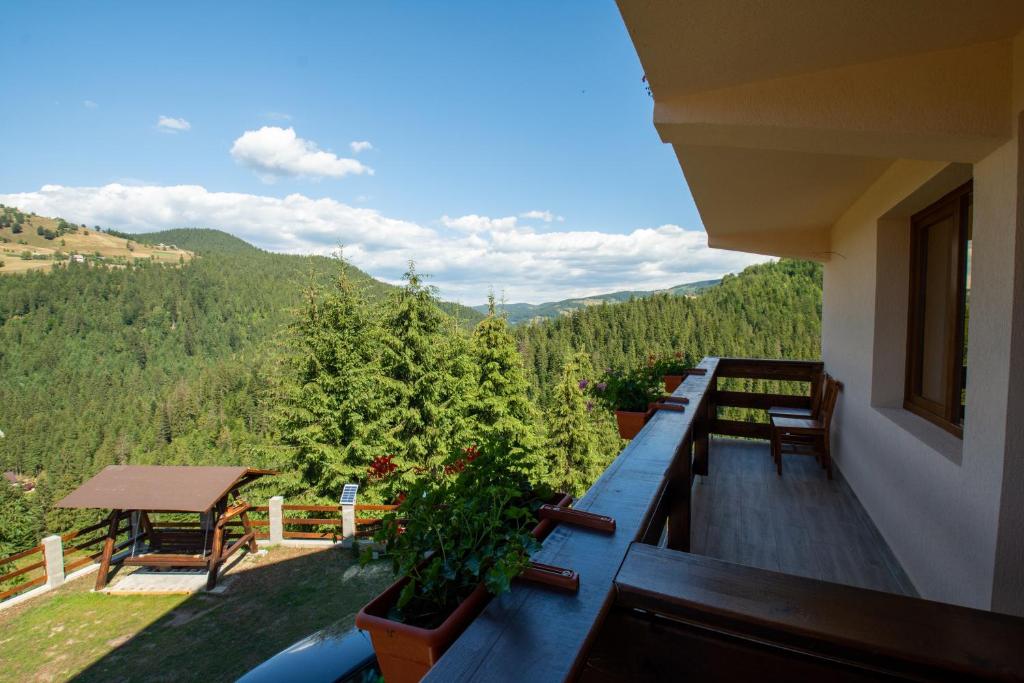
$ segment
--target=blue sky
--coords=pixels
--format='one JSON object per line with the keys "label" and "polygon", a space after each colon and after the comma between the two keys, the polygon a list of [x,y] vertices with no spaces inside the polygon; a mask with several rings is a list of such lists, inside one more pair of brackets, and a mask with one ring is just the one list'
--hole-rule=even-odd
{"label": "blue sky", "polygon": [[477,304],[492,286],[511,300],[537,301],[622,288],[667,286],[741,268],[754,258],[706,249],[700,220],[671,149],[660,142],[651,122],[652,101],[643,89],[641,66],[613,2],[446,3],[178,3],[171,7],[149,3],[23,3],[4,6],[5,24],[19,27],[0,43],[0,77],[6,101],[0,112],[0,202],[77,221],[135,231],[194,225],[226,229],[269,250],[326,253],[341,242],[355,264],[386,280],[398,279],[406,258],[415,257],[446,296]]}

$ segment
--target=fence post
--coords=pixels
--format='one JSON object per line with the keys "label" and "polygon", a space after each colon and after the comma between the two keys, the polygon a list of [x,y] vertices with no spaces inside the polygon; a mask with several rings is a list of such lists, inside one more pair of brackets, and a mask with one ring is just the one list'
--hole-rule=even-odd
{"label": "fence post", "polygon": [[274,496],[269,499],[268,507],[269,523],[269,541],[271,545],[280,545],[283,541],[283,504],[284,500],[282,496]]}
{"label": "fence post", "polygon": [[343,489],[343,493],[340,501],[342,524],[342,538],[354,540],[356,535],[355,510],[358,486],[353,484],[346,484]]}
{"label": "fence post", "polygon": [[52,589],[61,586],[65,581],[64,562],[62,544],[62,538],[58,535],[51,535],[42,540],[44,558],[46,574],[46,586]]}

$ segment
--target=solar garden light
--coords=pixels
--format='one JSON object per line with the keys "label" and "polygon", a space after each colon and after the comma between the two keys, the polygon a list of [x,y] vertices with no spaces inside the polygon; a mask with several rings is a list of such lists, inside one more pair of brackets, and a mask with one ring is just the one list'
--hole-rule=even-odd
{"label": "solar garden light", "polygon": [[355,510],[358,488],[358,484],[346,484],[344,486],[340,501],[342,524],[342,535],[343,539],[352,539],[354,543],[356,533]]}

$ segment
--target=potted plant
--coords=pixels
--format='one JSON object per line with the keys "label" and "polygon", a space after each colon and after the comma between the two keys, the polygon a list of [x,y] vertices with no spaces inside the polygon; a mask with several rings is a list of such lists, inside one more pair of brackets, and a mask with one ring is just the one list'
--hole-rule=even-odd
{"label": "potted plant", "polygon": [[[513,579],[525,570],[546,527],[537,524],[536,508],[552,499],[551,493],[531,487],[523,458],[511,454],[483,452],[473,447],[457,455],[436,472],[426,472],[412,485],[400,507],[385,517],[375,540],[385,542],[398,580],[360,611],[355,625],[369,632],[384,678],[390,683],[418,682],[487,604],[490,598],[509,589]],[[556,502],[566,504],[570,499],[560,497]]]}
{"label": "potted plant", "polygon": [[683,352],[677,351],[672,356],[659,359],[654,363],[658,375],[661,375],[663,379],[665,392],[671,394],[678,388],[687,375],[692,365],[685,356]]}
{"label": "potted plant", "polygon": [[633,439],[651,416],[650,405],[658,401],[661,393],[656,374],[650,366],[645,366],[626,371],[614,370],[607,371],[600,382],[594,386],[595,397],[615,412],[619,433],[622,439]]}

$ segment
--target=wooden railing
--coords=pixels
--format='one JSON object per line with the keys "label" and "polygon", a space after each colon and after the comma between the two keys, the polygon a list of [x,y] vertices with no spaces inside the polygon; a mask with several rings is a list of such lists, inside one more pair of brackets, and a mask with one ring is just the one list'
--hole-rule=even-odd
{"label": "wooden railing", "polygon": [[[108,529],[108,521],[104,520],[90,526],[61,535],[61,539],[64,544],[63,553],[65,574],[69,574],[74,571],[99,560],[102,554],[102,545],[105,540]],[[130,514],[124,512],[118,519],[117,540],[114,547],[114,553],[124,550],[134,543],[141,542],[143,535],[131,536]]]}
{"label": "wooden railing", "polygon": [[[283,537],[290,540],[339,540],[342,536],[342,520],[341,507],[337,505],[296,505],[282,505],[284,530]],[[47,583],[45,547],[41,544],[0,559],[0,602],[18,595]],[[58,552],[62,555],[65,576],[96,563],[101,559],[110,521],[106,520],[63,534]],[[397,505],[356,504],[356,537],[370,537],[381,522],[381,513],[397,510]],[[148,535],[141,527],[132,537],[131,514],[126,512],[118,516],[114,553],[130,553],[134,546],[141,548]],[[223,521],[224,534],[222,539],[225,558],[249,540],[239,515]],[[255,539],[269,539],[269,506],[238,506],[236,512],[240,515],[243,510],[249,514]],[[153,529],[168,534],[200,529],[201,523],[192,519],[183,521],[180,514],[172,514],[169,518],[149,520]],[[180,557],[173,557],[168,563],[182,561]]]}
{"label": "wooden railing", "polygon": [[[755,569],[689,553],[691,481],[709,470],[708,438],[711,433],[750,438],[767,438],[767,423],[720,418],[721,408],[764,409],[774,405],[808,406],[824,368],[816,362],[705,358],[700,365],[708,374],[688,377],[674,394],[689,400],[685,413],[658,411],[575,507],[617,519],[617,530],[611,537],[576,528],[557,527],[533,560],[576,570],[580,575],[580,593],[567,595],[524,584],[493,600],[428,674],[428,681],[542,680],[547,681],[716,680],[1024,680],[1024,619]],[[734,391],[739,380],[752,380],[756,391]]]}
{"label": "wooden railing", "polygon": [[[813,361],[773,361],[754,359],[721,358],[719,362],[713,391],[710,400],[714,407],[713,421],[710,427],[712,433],[727,436],[767,439],[771,436],[765,410],[771,407],[811,408],[811,399],[819,390],[824,368],[824,363]],[[729,407],[757,411],[758,421],[742,421],[720,417],[721,409]],[[753,380],[755,384],[765,386],[771,391],[739,391],[724,389],[719,385],[728,384],[730,380]],[[794,389],[798,392],[781,393],[782,388]]]}
{"label": "wooden railing", "polygon": [[4,568],[6,573],[0,575],[0,601],[16,595],[45,583],[47,579],[42,545],[41,544],[4,558],[0,560],[0,568]]}
{"label": "wooden railing", "polygon": [[[321,516],[313,517],[292,515],[283,517],[284,530],[283,535],[285,539],[314,540],[334,540],[341,537],[341,507],[337,505],[314,505],[286,504],[282,506],[283,512],[331,513],[332,516]],[[372,535],[375,526],[380,524],[381,517],[360,517],[359,513],[378,512],[388,512],[397,509],[397,505],[358,504],[354,506],[357,515],[355,520],[357,537],[366,537]],[[254,526],[266,529],[269,525],[268,519],[254,519],[250,521]],[[269,506],[256,506],[251,510],[265,515],[269,513]],[[296,531],[288,527],[321,527],[319,531]],[[258,539],[266,539],[270,534],[266,531],[261,531],[256,534]],[[326,532],[321,528],[327,526]]]}

